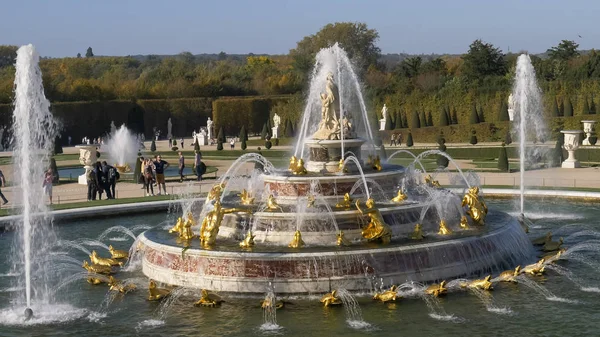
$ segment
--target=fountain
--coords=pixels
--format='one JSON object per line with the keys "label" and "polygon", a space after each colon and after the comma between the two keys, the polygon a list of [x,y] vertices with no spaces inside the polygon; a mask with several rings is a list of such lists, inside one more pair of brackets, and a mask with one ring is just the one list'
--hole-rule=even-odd
{"label": "fountain", "polygon": [[[488,210],[477,187],[466,181],[469,192],[463,197],[442,188],[430,177],[426,184],[418,172],[408,174],[405,167],[384,162],[374,153],[373,134],[359,83],[346,54],[337,44],[318,53],[299,135],[288,170],[275,169],[266,159],[254,154],[240,157],[210,191],[196,222],[193,218],[171,229],[172,233],[156,228],[142,233],[138,239],[143,253],[142,266],[145,275],[158,282],[205,290],[242,293],[262,293],[263,287],[257,280],[268,280],[276,294],[328,292],[333,288],[359,291],[373,289],[372,278],[376,276],[388,285],[394,280],[426,282],[467,275],[478,275],[483,271],[513,268],[530,256],[532,247],[516,219],[496,210]],[[240,173],[242,164],[249,161],[259,162],[264,169],[249,175]],[[416,158],[417,162],[423,156],[439,153],[432,150]],[[367,154],[368,160],[362,160],[363,150]],[[412,235],[416,226],[420,235]]]}
{"label": "fountain", "polygon": [[[48,275],[43,259],[55,238],[50,225],[52,221],[46,206],[44,192],[40,182],[48,163],[57,130],[57,126],[49,109],[50,105],[44,94],[38,54],[32,45],[27,45],[18,49],[16,63],[14,111],[13,115],[14,135],[14,149],[13,156],[17,198],[22,206],[19,211],[22,216],[17,225],[18,239],[14,247],[13,269],[19,274],[18,285],[25,285],[25,294],[20,294],[15,300],[16,306],[25,306],[28,319],[47,310],[53,300],[51,294],[45,286]],[[32,312],[31,307],[37,309]]]}
{"label": "fountain", "polygon": [[121,125],[118,129],[110,134],[106,143],[103,147],[107,152],[110,159],[119,172],[123,173],[131,171],[131,167],[135,167],[140,142],[137,136],[132,133],[125,125]]}
{"label": "fountain", "polygon": [[524,175],[526,163],[525,157],[531,158],[535,156],[527,155],[526,143],[528,134],[535,141],[547,139],[547,131],[543,115],[542,93],[537,83],[535,70],[528,54],[523,54],[518,57],[517,62],[513,91],[509,98],[509,113],[513,110],[513,117],[509,120],[515,120],[515,127],[518,131],[520,162],[520,206],[521,214],[524,214],[524,198],[525,180]]}

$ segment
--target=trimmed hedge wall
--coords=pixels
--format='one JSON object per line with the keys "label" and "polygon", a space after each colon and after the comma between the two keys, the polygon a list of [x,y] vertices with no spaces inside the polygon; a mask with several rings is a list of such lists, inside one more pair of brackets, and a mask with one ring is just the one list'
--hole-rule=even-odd
{"label": "trimmed hedge wall", "polygon": [[171,118],[173,136],[178,138],[183,137],[191,137],[194,130],[198,131],[202,126],[206,126],[207,118],[212,116],[212,98],[199,97],[201,98],[177,99],[137,100],[138,107],[142,110],[143,116],[144,133],[147,138],[152,137],[153,127],[158,127],[162,132],[162,136],[167,136],[167,127],[168,119]]}
{"label": "trimmed hedge wall", "polygon": [[469,143],[472,133],[472,129],[476,131],[477,137],[479,142],[503,141],[505,136],[506,131],[509,126],[509,122],[496,122],[492,123],[482,123],[471,125],[452,125],[441,127],[426,127],[406,129],[407,128],[387,131],[379,131],[381,136],[385,142],[389,143],[392,133],[402,133],[405,140],[409,131],[411,131],[414,143],[437,143],[438,137],[442,130],[446,142],[453,143],[461,142],[464,143]]}
{"label": "trimmed hedge wall", "polygon": [[237,135],[244,124],[249,134],[256,134],[260,133],[263,126],[271,116],[271,110],[273,106],[279,102],[285,102],[291,98],[291,96],[258,96],[254,97],[226,97],[220,98],[212,102],[212,108],[216,130],[222,126],[226,135]]}

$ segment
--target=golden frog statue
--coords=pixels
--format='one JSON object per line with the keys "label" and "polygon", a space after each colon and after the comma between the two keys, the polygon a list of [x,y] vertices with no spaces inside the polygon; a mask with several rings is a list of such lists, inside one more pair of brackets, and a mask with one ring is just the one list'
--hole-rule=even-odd
{"label": "golden frog statue", "polygon": [[307,174],[307,171],[304,165],[304,160],[301,158],[296,161],[296,166],[293,167],[291,171],[293,175],[303,175]]}
{"label": "golden frog statue", "polygon": [[439,225],[439,229],[438,234],[441,235],[448,235],[452,234],[452,230],[449,228],[447,226],[446,222],[443,220],[441,220]]}
{"label": "golden frog statue", "polygon": [[467,217],[463,215],[461,218],[459,225],[461,229],[465,230],[469,230],[470,228]]}
{"label": "golden frog statue", "polygon": [[251,212],[251,209],[235,208],[227,208],[229,209],[222,208],[221,202],[217,199],[214,204],[214,208],[208,212],[202,222],[200,232],[200,242],[202,245],[209,246],[214,244],[216,240],[221,224],[225,214],[240,212]]}
{"label": "golden frog statue", "polygon": [[113,259],[128,259],[129,257],[129,252],[124,250],[120,250],[114,249],[112,245],[109,245],[109,251]]}
{"label": "golden frog statue", "polygon": [[391,199],[391,201],[396,203],[400,203],[406,200],[407,199],[407,195],[403,193],[402,189],[399,189],[396,196],[395,197]]}
{"label": "golden frog statue", "polygon": [[382,302],[397,301],[395,300],[399,297],[397,293],[397,287],[396,285],[392,285],[390,289],[385,291],[381,293],[376,293],[373,297],[374,300],[379,300]]}
{"label": "golden frog statue", "polygon": [[314,204],[316,200],[314,195],[310,194],[307,197],[307,208],[311,208],[314,207]]}
{"label": "golden frog statue", "polygon": [[382,170],[381,161],[379,155],[378,155],[372,160],[371,164],[372,168],[377,171],[381,171]]}
{"label": "golden frog statue", "polygon": [[447,292],[447,288],[445,287],[446,283],[446,281],[445,280],[438,284],[433,284],[426,288],[425,290],[425,294],[430,295],[437,297],[445,295]]}
{"label": "golden frog statue", "polygon": [[190,240],[194,238],[195,236],[191,228],[193,223],[194,222],[189,221],[185,221],[181,232],[180,237],[182,240]]}
{"label": "golden frog statue", "polygon": [[300,231],[298,230],[296,230],[294,234],[293,240],[289,243],[288,247],[293,248],[300,248],[305,245],[304,241],[302,240],[302,236]]}
{"label": "golden frog statue", "polygon": [[221,297],[215,294],[211,293],[204,289],[202,289],[201,292],[201,297],[198,301],[194,303],[194,306],[217,307],[223,301]]}
{"label": "golden frog statue", "polygon": [[220,199],[222,193],[226,185],[225,181],[214,185],[208,193],[207,196],[205,203],[208,203],[215,200]]}
{"label": "golden frog statue", "polygon": [[148,289],[149,293],[148,298],[149,301],[156,301],[161,300],[170,295],[171,291],[171,290],[163,288],[158,288],[156,284],[153,280],[150,280]]}
{"label": "golden frog statue", "polygon": [[100,274],[108,275],[113,273],[112,268],[109,266],[94,264],[88,264],[88,262],[87,261],[83,261],[83,263],[82,267],[88,271],[88,272]]}
{"label": "golden frog statue", "polygon": [[549,252],[542,256],[544,258],[545,262],[545,264],[552,263],[553,263],[557,260],[566,252],[566,248],[562,248],[555,252]]}
{"label": "golden frog statue", "polygon": [[271,194],[270,194],[267,199],[267,205],[266,210],[269,211],[278,211],[283,212],[282,207],[277,204],[275,197]]}
{"label": "golden frog statue", "polygon": [[409,238],[413,240],[421,240],[425,238],[425,236],[422,231],[422,225],[417,223],[414,228],[413,232],[409,235]]}
{"label": "golden frog statue", "polygon": [[288,171],[293,171],[295,168],[297,164],[297,157],[295,156],[291,156],[289,163]]}
{"label": "golden frog statue", "polygon": [[518,266],[513,270],[508,270],[501,273],[498,278],[500,282],[508,282],[517,283],[516,278],[521,272],[521,268],[522,267]]}
{"label": "golden frog statue", "polygon": [[337,294],[337,290],[334,290],[330,293],[328,293],[323,296],[320,300],[320,301],[325,307],[341,305],[342,301],[336,296]]}
{"label": "golden frog statue", "polygon": [[282,301],[277,301],[274,303],[272,303],[273,299],[271,296],[267,296],[261,303],[261,308],[267,310],[271,309],[269,308],[279,309],[283,308],[285,303]]}
{"label": "golden frog statue", "polygon": [[254,202],[255,198],[253,197],[251,197],[250,193],[245,189],[243,189],[240,194],[237,195],[240,196],[242,206],[243,205],[252,205]]}
{"label": "golden frog statue", "polygon": [[441,188],[441,187],[440,183],[436,180],[433,179],[431,175],[427,175],[425,178],[425,182],[428,186],[436,188]]}
{"label": "golden frog statue", "polygon": [[85,280],[87,280],[87,282],[93,285],[98,285],[103,283],[107,283],[107,281],[103,279],[94,277],[89,277]]}
{"label": "golden frog statue", "polygon": [[484,278],[471,281],[460,284],[462,288],[471,288],[485,290],[491,290],[493,289],[492,284],[490,281],[491,279],[491,275],[489,275]]}
{"label": "golden frog statue", "polygon": [[361,234],[363,237],[369,241],[380,241],[384,244],[388,244],[390,241],[392,232],[389,226],[385,222],[380,212],[376,207],[374,200],[370,198],[366,201],[365,206],[368,207],[364,210],[360,208],[360,200],[356,200],[355,205],[357,209],[361,214],[369,216],[370,221],[366,227],[362,229]]}
{"label": "golden frog statue", "polygon": [[345,162],[343,158],[339,160],[338,167],[338,172],[347,173],[348,171],[348,170],[345,166]]}
{"label": "golden frog statue", "polygon": [[334,206],[337,208],[342,208],[346,209],[351,208],[353,203],[353,199],[350,197],[349,193],[345,193],[342,201],[341,201]]}
{"label": "golden frog statue", "polygon": [[170,229],[169,228],[169,233],[176,233],[180,235],[183,229],[184,222],[182,218],[183,217],[178,217],[178,218],[175,225]]}
{"label": "golden frog statue", "polygon": [[135,284],[130,283],[124,284],[113,277],[109,275],[109,280],[108,285],[110,290],[113,291],[117,291],[123,294],[125,294],[132,291],[136,289],[136,288]]}
{"label": "golden frog statue", "polygon": [[543,258],[537,262],[533,264],[528,265],[523,268],[521,272],[527,274],[529,274],[533,276],[540,276],[544,273],[545,269],[545,259]]}
{"label": "golden frog statue", "polygon": [[120,266],[122,267],[124,263],[123,262],[116,259],[110,258],[105,258],[99,257],[96,251],[92,249],[91,255],[89,255],[91,262],[94,264],[111,267],[114,266]]}
{"label": "golden frog statue", "polygon": [[250,230],[249,229],[244,240],[239,243],[239,246],[242,248],[252,248],[254,245],[255,244],[254,240],[255,234],[254,236]]}
{"label": "golden frog statue", "polygon": [[547,242],[545,243],[542,250],[546,252],[550,252],[554,251],[559,250],[563,243],[563,238],[561,237],[558,242],[553,241]]}
{"label": "golden frog statue", "polygon": [[532,244],[535,245],[544,245],[547,243],[552,241],[552,232],[547,232],[545,236],[532,240]]}
{"label": "golden frog statue", "polygon": [[486,216],[488,212],[488,209],[485,203],[479,195],[479,187],[475,186],[470,188],[463,198],[461,206],[467,206],[468,210],[466,212],[472,219],[474,224],[479,225],[483,225]]}
{"label": "golden frog statue", "polygon": [[336,242],[337,246],[347,246],[351,244],[345,239],[344,233],[343,231],[339,231],[336,235]]}

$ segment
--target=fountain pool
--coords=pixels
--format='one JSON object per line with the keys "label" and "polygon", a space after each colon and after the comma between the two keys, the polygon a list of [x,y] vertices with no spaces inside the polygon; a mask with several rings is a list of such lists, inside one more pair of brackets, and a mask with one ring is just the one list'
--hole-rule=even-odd
{"label": "fountain pool", "polygon": [[[22,321],[21,310],[16,310],[17,315],[10,315],[14,310],[0,306],[0,324],[4,336],[20,336],[30,334],[33,329],[41,329],[48,335],[146,336],[167,334],[189,336],[206,333],[215,336],[281,335],[288,336],[310,335],[321,336],[357,334],[356,329],[371,331],[382,336],[397,336],[399,331],[411,336],[429,336],[434,335],[463,336],[468,329],[470,335],[489,335],[491,331],[503,335],[565,335],[582,334],[593,335],[598,328],[595,318],[600,309],[598,284],[600,280],[599,263],[591,266],[579,261],[598,258],[598,250],[582,251],[558,262],[558,266],[568,268],[572,280],[550,269],[546,276],[529,278],[555,296],[548,298],[538,290],[523,284],[495,284],[495,290],[486,294],[481,298],[465,291],[450,291],[447,296],[429,304],[405,289],[400,291],[403,298],[392,304],[385,304],[371,300],[372,292],[355,294],[365,324],[348,324],[346,311],[341,307],[323,308],[318,301],[321,294],[285,296],[274,294],[287,302],[284,308],[277,311],[277,328],[263,325],[263,313],[259,305],[264,295],[223,294],[225,301],[219,308],[192,307],[199,296],[199,290],[190,289],[171,303],[147,301],[147,279],[141,271],[141,266],[120,273],[115,277],[137,283],[140,289],[129,294],[112,297],[106,285],[93,286],[85,282],[85,275],[56,290],[58,286],[71,276],[82,271],[78,262],[88,257],[85,252],[61,245],[54,248],[49,266],[56,267],[58,272],[49,280],[48,287],[55,295],[57,303],[68,303],[51,308],[57,318],[53,324],[45,323],[43,316],[26,323]],[[600,206],[584,203],[526,200],[526,208],[537,211],[527,214],[533,224],[529,236],[535,239],[548,231],[565,238],[565,245],[572,248],[600,237]],[[84,220],[55,224],[57,235],[64,241],[81,242],[100,238],[104,244],[126,249],[134,240],[118,230],[102,235],[109,226],[117,223],[138,234],[148,226],[166,227],[172,224],[174,214],[149,214],[133,216]],[[15,291],[22,291],[11,272],[8,260],[0,260],[0,303],[9,303]],[[491,207],[516,215],[513,201],[508,200],[488,201]],[[15,233],[9,231],[0,236],[0,254],[7,255]],[[85,248],[98,250],[103,255],[107,255],[106,249],[81,243]],[[269,283],[264,279],[263,285],[266,293]],[[535,252],[530,259],[536,259]]]}

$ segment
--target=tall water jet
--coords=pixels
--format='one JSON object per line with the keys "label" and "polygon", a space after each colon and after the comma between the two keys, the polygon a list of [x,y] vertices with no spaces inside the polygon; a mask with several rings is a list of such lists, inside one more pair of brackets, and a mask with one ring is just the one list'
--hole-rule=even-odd
{"label": "tall water jet", "polygon": [[526,148],[526,134],[533,136],[535,140],[543,140],[547,139],[547,131],[543,115],[542,93],[537,83],[535,70],[528,54],[523,54],[518,57],[512,95],[509,98],[509,106],[514,105],[515,113],[515,126],[518,130],[519,140],[520,168],[520,213],[524,214],[524,179]]}
{"label": "tall water jet", "polygon": [[[121,125],[120,127],[110,134],[109,138],[103,148],[108,152],[108,156],[117,169],[122,172],[128,171],[127,168],[135,167],[136,160],[140,142],[137,136],[132,133],[125,125]],[[112,123],[111,128],[115,125]]]}
{"label": "tall water jet", "polygon": [[[15,269],[20,270],[22,265],[24,269],[24,280],[26,292],[26,306],[31,307],[32,300],[46,303],[50,300],[44,286],[46,278],[42,259],[45,249],[54,238],[51,229],[51,218],[45,203],[45,196],[41,181],[48,165],[51,151],[57,130],[57,126],[49,109],[50,105],[44,94],[41,71],[39,67],[39,56],[32,44],[20,47],[17,52],[15,82],[15,96],[13,117],[14,137],[14,149],[13,156],[17,199],[21,208],[19,212],[22,216],[17,225],[18,240],[14,248],[17,258],[13,260]],[[36,274],[35,280],[36,284],[32,284],[32,270]],[[36,297],[32,299],[32,291]]]}

